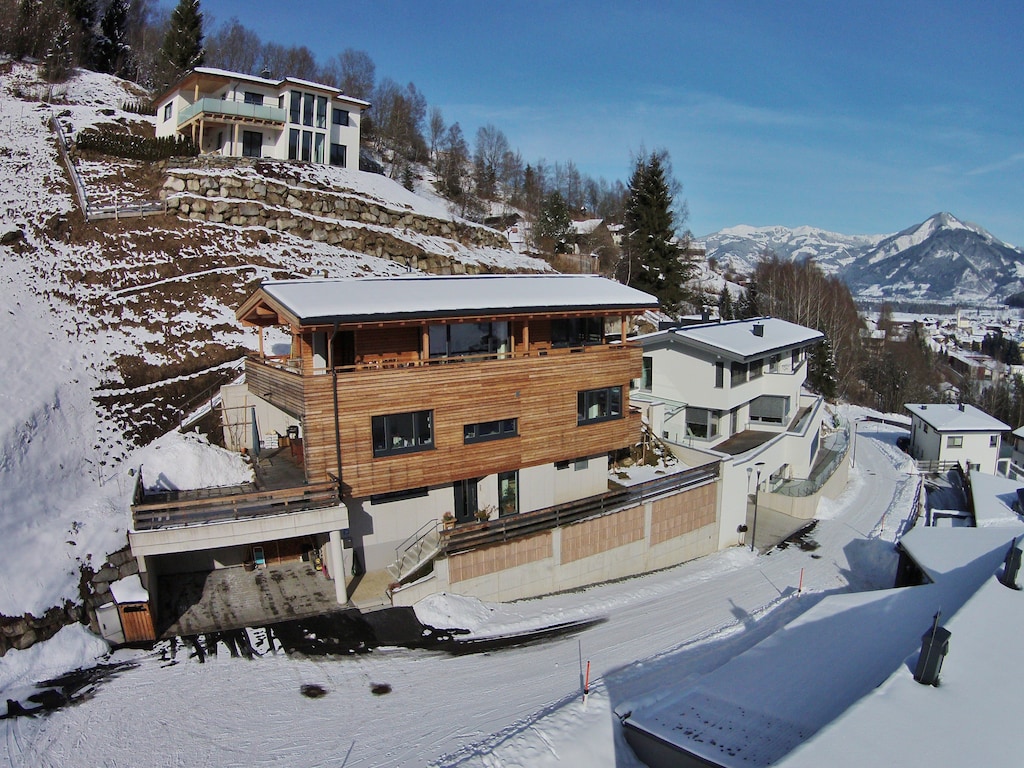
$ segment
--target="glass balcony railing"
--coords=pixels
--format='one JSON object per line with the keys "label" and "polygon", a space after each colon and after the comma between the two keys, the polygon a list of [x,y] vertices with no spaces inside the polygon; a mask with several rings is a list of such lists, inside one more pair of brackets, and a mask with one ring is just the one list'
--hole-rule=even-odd
{"label": "glass balcony railing", "polygon": [[286,110],[277,107],[225,100],[210,97],[201,99],[179,111],[178,120],[179,126],[201,113],[238,118],[285,124],[286,120]]}

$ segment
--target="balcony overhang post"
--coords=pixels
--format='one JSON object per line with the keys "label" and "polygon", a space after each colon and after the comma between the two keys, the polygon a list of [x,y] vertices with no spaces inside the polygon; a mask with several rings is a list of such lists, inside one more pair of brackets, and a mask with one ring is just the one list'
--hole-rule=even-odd
{"label": "balcony overhang post", "polygon": [[421,366],[425,361],[429,360],[429,327],[426,323],[421,326],[421,338],[420,361]]}
{"label": "balcony overhang post", "polygon": [[628,326],[628,316],[624,314],[621,317],[621,333],[620,338],[622,343],[625,344],[627,336]]}
{"label": "balcony overhang post", "polygon": [[265,362],[264,339],[264,332],[265,328],[262,326],[257,326],[258,332],[258,341],[259,355],[262,362]]}
{"label": "balcony overhang post", "polygon": [[523,352],[524,356],[528,356],[530,352],[530,347],[529,318],[523,320]]}
{"label": "balcony overhang post", "polygon": [[[342,461],[340,445],[340,425],[337,370],[333,360],[333,351],[335,339],[338,332],[338,324],[334,323],[328,351],[328,359],[332,376],[332,389],[334,428],[339,502],[342,498]],[[344,585],[344,574],[340,574],[341,584]]]}

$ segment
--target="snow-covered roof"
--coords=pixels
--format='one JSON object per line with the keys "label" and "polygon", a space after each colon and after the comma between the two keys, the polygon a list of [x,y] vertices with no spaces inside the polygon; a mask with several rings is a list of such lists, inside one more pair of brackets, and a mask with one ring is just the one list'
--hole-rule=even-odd
{"label": "snow-covered roof", "polygon": [[[958,689],[947,695],[913,681],[908,663],[938,609],[953,635],[948,668],[956,668],[959,679],[969,679],[975,667],[1000,668],[1017,654],[1013,647],[1024,628],[1024,593],[1005,588],[994,577],[1018,529],[927,529],[920,532],[918,551],[939,579],[929,585],[829,596],[777,632],[690,687],[643,710],[634,710],[625,726],[677,747],[714,765],[834,765],[841,756],[844,766],[876,762],[881,752],[874,740],[877,727],[917,744],[922,728],[907,726],[908,716],[931,730],[962,731],[964,712],[971,712],[975,702],[964,702]],[[983,605],[973,626],[956,612],[977,594],[991,592],[1005,614],[989,618]],[[990,620],[1016,628],[991,641],[1006,648],[1006,656],[967,648],[968,634],[980,642],[989,632]],[[894,681],[918,696],[901,711],[871,693]],[[866,711],[861,730],[844,729],[841,737],[830,738],[852,709]],[[999,699],[998,688],[967,684],[982,700]],[[933,722],[935,699],[943,699],[944,723]],[[844,744],[859,741],[859,760],[849,759]]]}
{"label": "snow-covered roof", "polygon": [[345,95],[340,89],[329,85],[292,77],[286,77],[279,79],[270,79],[243,73],[212,67],[196,67],[187,73],[177,82],[171,86],[158,97],[157,102],[161,101],[169,94],[178,90],[186,80],[197,75],[238,81],[278,89],[288,84],[324,91],[332,94],[334,99],[341,99],[363,108],[368,108],[371,104],[366,101]]}
{"label": "snow-covered roof", "polygon": [[938,432],[1000,432],[1009,431],[1011,427],[970,404],[905,404],[905,408],[911,415],[923,421]]}
{"label": "snow-covered roof", "polygon": [[603,223],[603,219],[599,218],[594,218],[581,221],[575,221],[571,222],[571,226],[574,232],[579,235],[584,235],[591,234]]}
{"label": "snow-covered roof", "polygon": [[[303,325],[426,318],[461,317],[478,315],[540,313],[602,310],[636,312],[658,307],[658,300],[653,296],[609,279],[593,275],[516,274],[512,275],[440,276],[411,275],[393,278],[302,280],[264,283],[258,293]],[[252,298],[237,311],[241,319],[253,303]]]}
{"label": "snow-covered roof", "polygon": [[758,358],[768,354],[806,345],[821,340],[824,335],[819,331],[777,318],[763,317],[753,319],[706,323],[644,335],[638,339],[647,347],[661,340],[667,339],[743,360]]}
{"label": "snow-covered roof", "polygon": [[1024,481],[978,472],[974,472],[970,474],[975,523],[977,527],[1004,526],[1019,522],[1020,518],[1014,508],[1017,498],[1018,489],[1024,488]]}

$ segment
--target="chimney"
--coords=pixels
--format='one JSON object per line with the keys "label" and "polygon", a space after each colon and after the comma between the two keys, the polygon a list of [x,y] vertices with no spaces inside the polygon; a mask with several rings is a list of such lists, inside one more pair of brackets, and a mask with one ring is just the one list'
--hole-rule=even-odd
{"label": "chimney", "polygon": [[1011,544],[1004,561],[1004,568],[1000,578],[1000,582],[1011,589],[1020,590],[1016,582],[1017,575],[1020,568],[1022,555],[1021,550],[1017,548],[1016,538]]}
{"label": "chimney", "polygon": [[963,404],[962,402],[958,404],[958,409],[960,412],[964,412],[965,410],[964,402]]}
{"label": "chimney", "polygon": [[261,77],[264,79],[270,79],[272,74],[270,69],[265,66],[261,72]]}
{"label": "chimney", "polygon": [[755,336],[760,337],[764,337],[764,325],[761,323],[755,323],[752,327],[752,331]]}
{"label": "chimney", "polygon": [[913,677],[918,682],[925,685],[939,686],[939,676],[944,658],[948,654],[950,632],[938,624],[941,618],[941,612],[937,612],[934,617],[932,628],[923,635],[921,649]]}

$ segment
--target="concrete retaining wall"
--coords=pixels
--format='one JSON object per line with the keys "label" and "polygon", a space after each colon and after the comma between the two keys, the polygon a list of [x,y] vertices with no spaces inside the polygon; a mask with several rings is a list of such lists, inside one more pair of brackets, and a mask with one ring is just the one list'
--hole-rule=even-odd
{"label": "concrete retaining wall", "polygon": [[394,605],[411,605],[423,597],[441,591],[448,591],[494,601],[505,601],[537,596],[644,573],[682,563],[713,552],[717,549],[717,482],[647,502],[641,505],[522,538],[439,559],[435,563],[434,575],[393,592]]}

